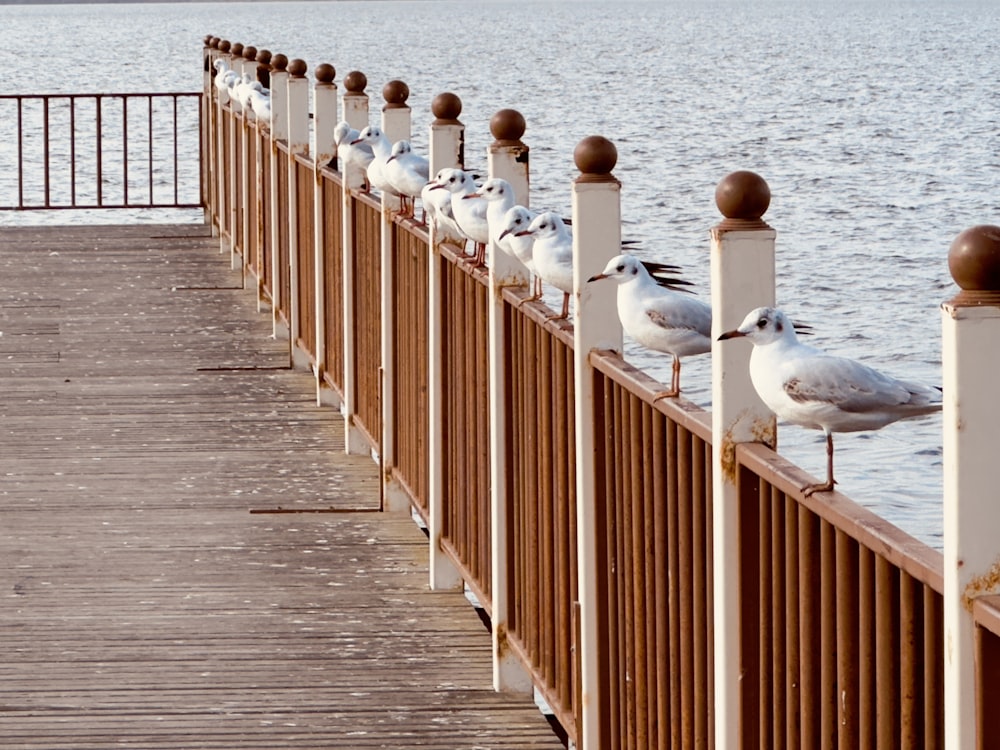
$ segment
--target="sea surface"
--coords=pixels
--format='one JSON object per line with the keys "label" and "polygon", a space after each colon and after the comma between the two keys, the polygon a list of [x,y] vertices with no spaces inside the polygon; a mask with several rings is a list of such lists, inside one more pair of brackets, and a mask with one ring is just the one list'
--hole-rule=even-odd
{"label": "sea surface", "polygon": [[[721,218],[714,203],[714,187],[728,172],[748,168],[766,178],[773,196],[765,218],[777,232],[778,300],[793,317],[815,327],[810,344],[869,363],[897,376],[940,384],[940,303],[957,292],[946,267],[949,244],[960,231],[976,224],[999,222],[997,113],[1000,109],[1000,58],[995,49],[1000,3],[977,0],[759,0],[539,1],[470,2],[425,0],[406,2],[256,2],[17,6],[0,4],[0,64],[7,93],[191,91],[201,87],[202,40],[209,34],[304,59],[311,70],[324,61],[336,67],[338,83],[352,69],[366,73],[375,121],[383,83],[398,78],[409,84],[416,149],[425,149],[432,99],[447,90],[462,97],[469,165],[484,169],[490,117],[500,108],[516,108],[526,117],[534,207],[569,213],[574,147],[585,135],[602,134],[616,143],[625,236],[642,241],[636,255],[681,265],[701,296],[708,298],[709,229]],[[835,438],[838,489],[934,547],[942,544],[942,463],[940,415]],[[779,451],[821,479],[826,469],[822,434],[782,424]],[[710,360],[705,356],[685,360],[681,378],[686,397],[710,407]],[[661,379],[669,378],[669,359],[627,343],[626,357]],[[6,215],[0,221],[67,221],[67,215]],[[123,221],[128,214],[85,215],[86,221]]]}

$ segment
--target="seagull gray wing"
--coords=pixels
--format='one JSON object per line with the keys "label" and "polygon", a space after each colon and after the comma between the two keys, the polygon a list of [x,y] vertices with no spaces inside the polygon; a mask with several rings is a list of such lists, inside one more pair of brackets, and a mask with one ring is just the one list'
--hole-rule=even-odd
{"label": "seagull gray wing", "polygon": [[798,360],[797,366],[789,368],[782,384],[784,391],[792,400],[800,403],[819,402],[831,404],[844,411],[860,413],[908,404],[912,397],[910,390],[902,383],[859,362],[847,358],[831,356],[817,356]]}
{"label": "seagull gray wing", "polygon": [[707,336],[711,334],[711,307],[699,299],[670,294],[661,296],[648,306],[646,314],[650,321],[661,328],[672,330],[685,329]]}

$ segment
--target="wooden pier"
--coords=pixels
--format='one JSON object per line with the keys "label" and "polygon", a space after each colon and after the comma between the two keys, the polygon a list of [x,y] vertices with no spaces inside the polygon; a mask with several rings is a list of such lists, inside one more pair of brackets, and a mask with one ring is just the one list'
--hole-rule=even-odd
{"label": "wooden pier", "polygon": [[380,513],[378,467],[370,458],[344,454],[343,422],[337,410],[316,406],[314,378],[289,366],[288,341],[272,339],[270,317],[260,313],[207,226],[7,227],[0,231],[0,606],[0,746],[7,748],[427,748],[560,748],[562,744],[529,697],[492,690],[490,635],[462,593],[429,591],[427,538],[407,514]]}

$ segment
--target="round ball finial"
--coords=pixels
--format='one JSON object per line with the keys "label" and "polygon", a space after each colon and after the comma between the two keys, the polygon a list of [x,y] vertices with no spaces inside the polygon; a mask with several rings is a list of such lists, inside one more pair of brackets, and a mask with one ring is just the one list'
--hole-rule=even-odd
{"label": "round ball finial", "polygon": [[490,121],[490,132],[497,141],[520,141],[526,129],[526,121],[521,113],[513,109],[501,109],[494,114]]}
{"label": "round ball finial", "polygon": [[210,46],[214,49],[218,49],[222,39],[216,36],[210,40]]}
{"label": "round ball finial", "polygon": [[238,42],[231,45],[230,52],[235,57],[242,57],[244,45]]}
{"label": "round ball finial", "polygon": [[978,225],[962,231],[950,245],[948,260],[949,269],[956,284],[965,292],[1000,292],[1000,227],[992,225]]}
{"label": "round ball finial", "polygon": [[257,54],[257,48],[253,46],[245,46],[243,50],[243,56],[245,60],[251,61],[255,61]]}
{"label": "round ball finial", "polygon": [[287,56],[281,53],[272,56],[271,65],[273,69],[279,72],[285,71],[289,63]]}
{"label": "round ball finial", "polygon": [[444,92],[437,95],[433,100],[431,106],[431,110],[438,123],[451,122],[457,122],[462,110],[462,103],[460,98],[452,92]]}
{"label": "round ball finial", "polygon": [[383,86],[382,93],[384,99],[386,103],[386,108],[402,108],[406,106],[406,102],[409,96],[409,88],[402,80],[391,80]]}
{"label": "round ball finial", "polygon": [[598,182],[611,181],[615,179],[611,174],[617,162],[617,149],[612,141],[602,136],[593,135],[582,139],[574,149],[574,161],[581,174],[577,181],[586,182]]}
{"label": "round ball finial", "polygon": [[302,60],[297,58],[289,62],[287,70],[290,75],[295,78],[300,78],[305,77],[307,70],[307,64]]}
{"label": "round ball finial", "polygon": [[717,207],[726,219],[730,219],[755,222],[760,221],[769,206],[771,195],[769,187],[763,178],[751,171],[741,170],[729,174],[717,185],[715,196]]}
{"label": "round ball finial", "polygon": [[231,43],[227,40],[221,40],[219,43],[218,48],[221,52],[225,53],[230,51],[231,47]]}
{"label": "round ball finial", "polygon": [[203,40],[204,44],[207,48],[211,46],[212,39],[215,38],[211,35],[206,35]]}
{"label": "round ball finial", "polygon": [[323,63],[318,65],[314,72],[317,83],[330,84],[334,82],[336,75],[336,71],[333,65],[327,63]]}
{"label": "round ball finial", "polygon": [[367,85],[367,78],[364,73],[357,71],[350,71],[345,77],[343,82],[346,90],[351,94],[358,95],[364,94],[364,91]]}
{"label": "round ball finial", "polygon": [[266,49],[262,49],[258,51],[255,61],[263,65],[269,65],[272,58],[272,53]]}

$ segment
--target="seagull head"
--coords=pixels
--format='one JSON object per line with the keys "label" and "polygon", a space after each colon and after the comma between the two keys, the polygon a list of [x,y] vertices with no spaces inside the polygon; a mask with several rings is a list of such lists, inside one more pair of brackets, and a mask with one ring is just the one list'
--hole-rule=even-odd
{"label": "seagull head", "polygon": [[604,279],[614,279],[620,284],[626,283],[643,275],[645,271],[638,259],[628,254],[620,254],[609,261],[602,272],[591,277],[588,282],[598,281]]}
{"label": "seagull head", "polygon": [[356,140],[352,141],[352,145],[363,143],[373,144],[382,138],[383,136],[381,129],[376,126],[368,126],[362,130],[361,130]]}
{"label": "seagull head", "polygon": [[410,142],[406,140],[401,140],[393,144],[390,157],[386,161],[392,161],[399,157],[403,156],[412,152],[412,150]]}
{"label": "seagull head", "polygon": [[500,178],[493,178],[488,180],[476,191],[475,195],[489,201],[500,201],[513,194],[513,188],[509,182]]}
{"label": "seagull head", "polygon": [[534,235],[536,239],[553,236],[562,231],[565,225],[560,216],[554,212],[545,212],[535,217],[527,229],[517,233],[515,236]]}
{"label": "seagull head", "polygon": [[469,174],[463,170],[456,168],[446,170],[442,170],[445,174],[439,173],[436,179],[437,183],[437,188],[445,189],[454,194],[466,193],[474,191],[474,184]]}
{"label": "seagull head", "polygon": [[766,345],[790,337],[794,340],[796,336],[793,324],[781,310],[769,307],[760,307],[750,312],[738,328],[724,333],[719,336],[719,341],[742,337],[748,338],[755,345]]}
{"label": "seagull head", "polygon": [[498,238],[501,239],[509,235],[519,236],[528,227],[535,216],[530,210],[523,206],[519,205],[515,205],[505,214],[504,221],[504,227]]}

